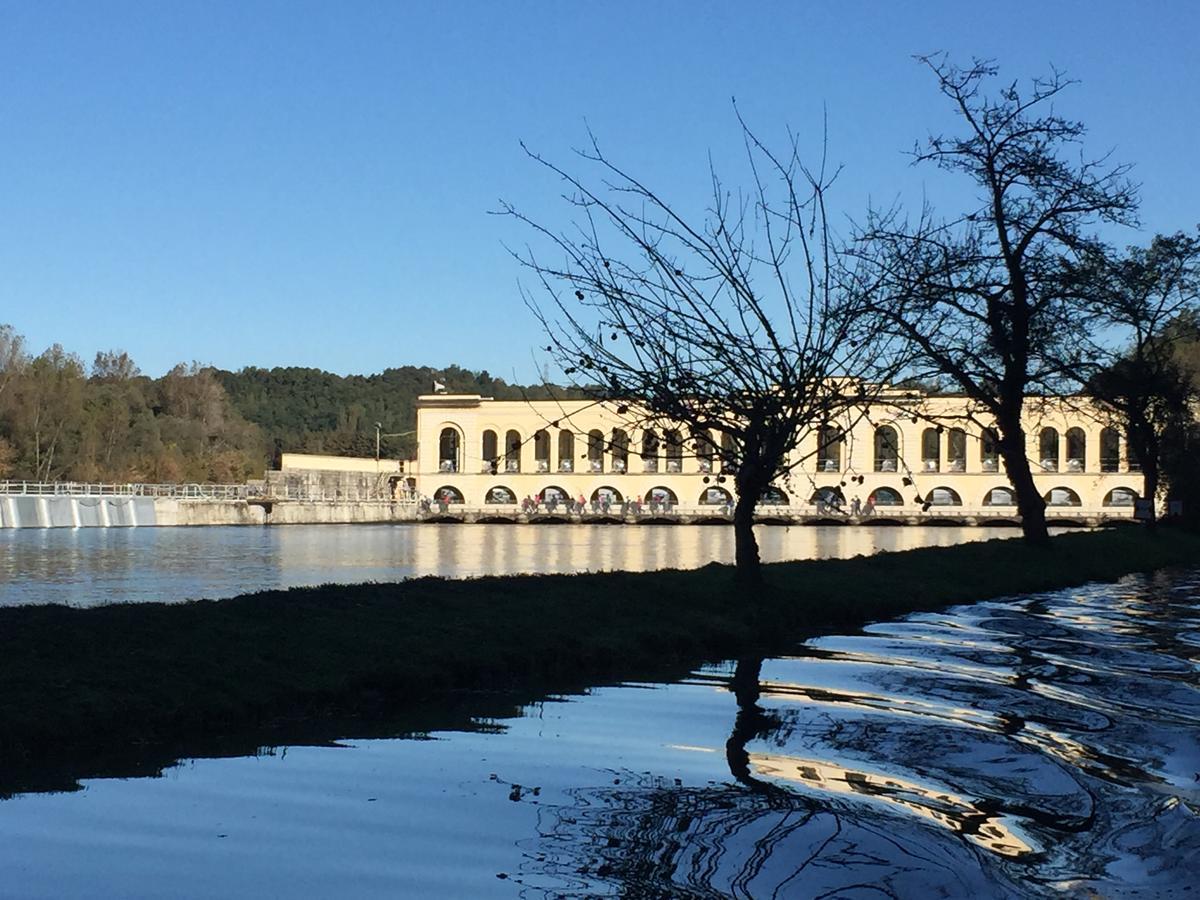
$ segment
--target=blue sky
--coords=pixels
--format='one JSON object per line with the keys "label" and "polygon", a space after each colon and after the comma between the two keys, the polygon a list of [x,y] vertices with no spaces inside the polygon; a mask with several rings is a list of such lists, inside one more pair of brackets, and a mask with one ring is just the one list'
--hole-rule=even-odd
{"label": "blue sky", "polygon": [[730,97],[759,132],[776,141],[789,124],[817,152],[824,109],[828,111],[830,156],[846,166],[833,202],[839,215],[860,216],[868,202],[961,200],[944,175],[910,167],[902,153],[923,135],[953,125],[945,104],[911,54],[945,49],[959,59],[995,56],[1007,76],[1024,78],[1056,65],[1081,81],[1058,106],[1091,127],[1088,147],[1133,163],[1142,189],[1143,231],[1112,235],[1123,244],[1196,225],[1200,218],[1200,70],[1194,42],[1200,31],[1200,3],[874,3],[180,3],[2,3],[0,12],[0,322],[10,322],[39,351],[55,340],[89,360],[97,349],[125,348],[149,375],[192,358],[223,367],[302,365],[363,374],[395,365],[456,363],[524,381],[537,377],[531,351],[540,337],[517,292],[518,271],[502,246],[525,237],[512,221],[487,215],[503,197],[552,225],[569,221],[554,182],[521,154],[519,140],[560,161],[593,130],[608,153],[684,206],[704,200],[708,154],[734,173],[739,140]]}

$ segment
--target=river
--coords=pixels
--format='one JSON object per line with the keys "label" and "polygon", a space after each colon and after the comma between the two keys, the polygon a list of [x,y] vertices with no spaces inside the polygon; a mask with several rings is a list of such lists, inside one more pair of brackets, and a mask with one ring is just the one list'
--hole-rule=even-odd
{"label": "river", "polygon": [[[733,529],[716,526],[512,525],[407,524],[401,525],[296,525],[271,528],[225,527],[168,528],[0,529],[0,606],[50,602],[84,607],[101,603],[219,599],[253,591],[330,583],[387,581],[430,574],[444,577],[699,567],[714,560],[733,563]],[[1017,530],[1002,527],[760,526],[756,529],[764,561],[852,556],[1016,535]]]}
{"label": "river", "polygon": [[[407,739],[347,739],[334,745],[264,748],[251,757],[187,760],[153,778],[91,779],[72,792],[21,795],[0,802],[0,894],[25,897],[661,897],[1194,897],[1200,839],[1200,569],[919,614],[805,642],[785,657],[709,665],[671,684],[619,684],[547,699],[457,730],[424,729]],[[573,529],[537,531],[546,540],[568,538]]]}

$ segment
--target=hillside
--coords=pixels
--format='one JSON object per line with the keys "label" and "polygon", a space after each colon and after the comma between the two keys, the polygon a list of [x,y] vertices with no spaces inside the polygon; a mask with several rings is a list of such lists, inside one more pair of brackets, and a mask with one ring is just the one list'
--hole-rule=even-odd
{"label": "hillside", "polygon": [[27,352],[24,338],[7,325],[0,325],[0,479],[96,482],[236,482],[259,476],[280,450],[373,456],[377,421],[385,434],[382,453],[393,458],[407,456],[414,448],[415,397],[432,391],[435,380],[452,391],[477,393],[502,399],[571,395],[560,388],[512,386],[484,371],[405,366],[370,375],[341,376],[311,368],[246,368],[233,373],[194,363],[178,365],[160,379],[143,375],[128,354],[119,351],[99,352],[89,368],[80,357],[57,344],[36,355]]}

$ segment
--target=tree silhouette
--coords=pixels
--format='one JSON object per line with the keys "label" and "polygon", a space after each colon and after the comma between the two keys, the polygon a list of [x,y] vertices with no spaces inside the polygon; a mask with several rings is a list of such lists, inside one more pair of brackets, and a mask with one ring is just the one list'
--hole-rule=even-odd
{"label": "tree silhouette", "polygon": [[768,149],[740,119],[750,187],[746,193],[731,193],[710,166],[709,207],[694,219],[605,155],[595,141],[576,154],[581,176],[528,151],[531,158],[564,182],[575,222],[563,231],[540,223],[506,203],[500,210],[531,227],[545,254],[531,248],[513,252],[542,290],[524,295],[550,338],[549,351],[567,375],[597,401],[607,402],[635,428],[690,430],[693,453],[720,456],[723,470],[735,474],[735,559],[740,582],[753,585],[761,580],[758,549],[752,529],[754,509],[765,490],[800,461],[795,452],[802,440],[845,411],[861,407],[896,368],[896,361],[863,316],[865,297],[843,290],[842,256],[827,221],[826,193],[836,176],[823,160],[815,170],[804,166],[795,134],[781,156]]}
{"label": "tree silhouette", "polygon": [[964,130],[958,136],[933,136],[913,153],[914,163],[930,163],[947,172],[962,174],[978,188],[976,205],[948,219],[939,218],[927,204],[911,223],[898,207],[870,213],[857,245],[864,285],[880,300],[873,308],[888,328],[909,343],[918,360],[914,376],[943,376],[995,420],[999,452],[1017,497],[1025,539],[1037,544],[1048,541],[1044,501],[1033,481],[1022,420],[1027,394],[1060,392],[1067,374],[1079,361],[1078,335],[1088,327],[1089,306],[1071,276],[1072,262],[1097,251],[1100,243],[1088,231],[1099,223],[1133,224],[1138,201],[1125,167],[1071,155],[1085,134],[1085,125],[1058,115],[1050,104],[1071,83],[1056,71],[1021,90],[1014,81],[989,97],[983,89],[999,70],[990,61],[959,68],[942,57],[918,57],[935,76],[939,91],[950,100]]}
{"label": "tree silhouette", "polygon": [[1085,379],[1087,391],[1123,428],[1131,451],[1142,466],[1144,498],[1150,501],[1149,524],[1153,526],[1161,476],[1165,439],[1186,434],[1194,421],[1193,406],[1200,397],[1197,383],[1176,352],[1177,339],[1188,330],[1196,334],[1195,316],[1200,305],[1200,240],[1185,233],[1156,237],[1148,248],[1130,247],[1123,257],[1108,252],[1098,254],[1080,269],[1080,279],[1092,301],[1099,325],[1114,332],[1120,340],[1107,352],[1095,352],[1093,368]]}

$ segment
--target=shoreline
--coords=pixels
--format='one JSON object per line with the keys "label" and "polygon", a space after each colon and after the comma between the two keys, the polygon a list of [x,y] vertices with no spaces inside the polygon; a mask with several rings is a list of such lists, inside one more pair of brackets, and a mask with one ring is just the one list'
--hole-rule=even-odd
{"label": "shoreline", "polygon": [[260,592],[218,601],[120,604],[87,608],[41,606],[0,608],[0,792],[71,788],[78,778],[117,773],[151,774],[180,756],[230,753],[276,743],[326,742],[349,736],[389,736],[447,727],[466,727],[487,711],[613,681],[674,678],[704,663],[754,654],[779,654],[816,634],[854,629],[879,619],[1011,595],[1053,590],[1167,567],[1200,563],[1200,536],[1164,527],[1156,536],[1135,528],[1056,535],[1048,551],[1009,538],[861,557],[766,564],[767,591],[749,601],[733,588],[732,567],[712,564],[698,570],[413,580]]}

